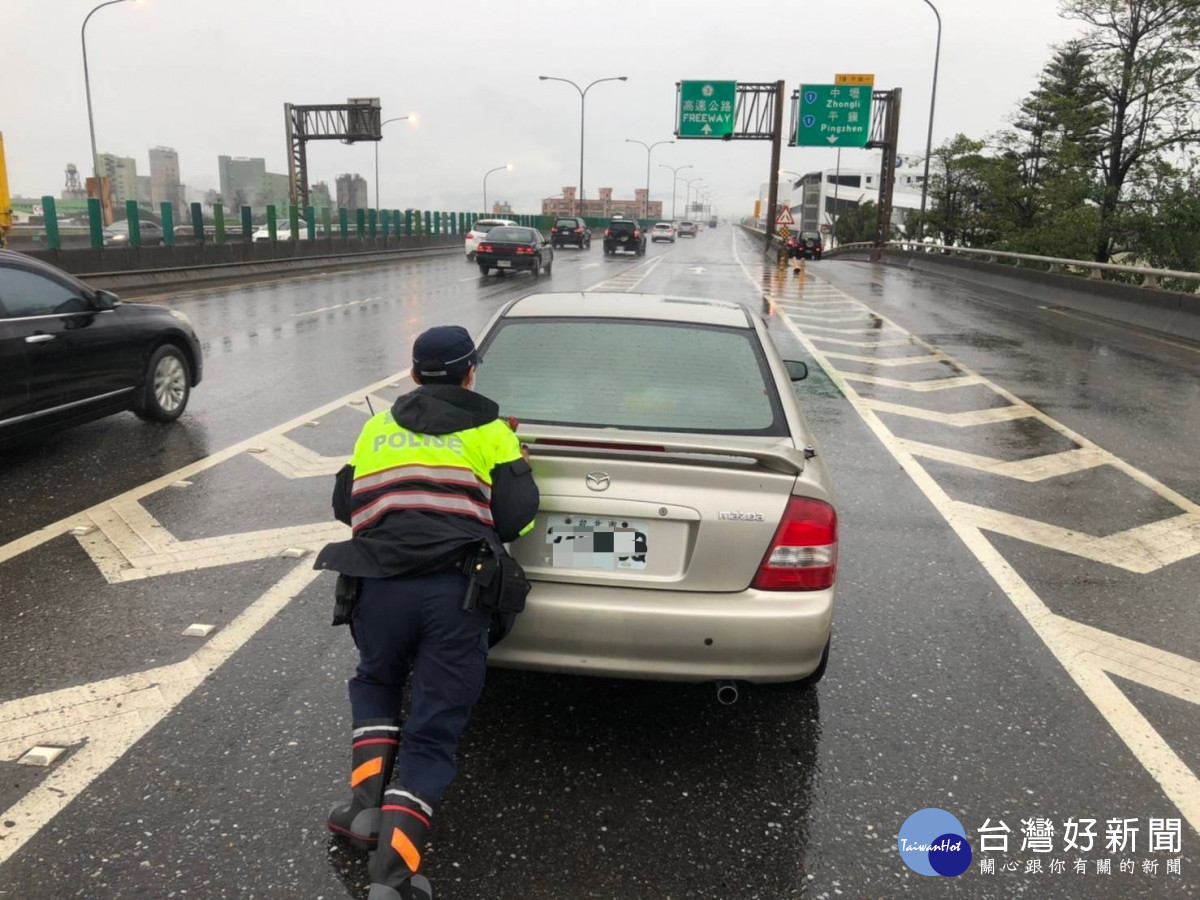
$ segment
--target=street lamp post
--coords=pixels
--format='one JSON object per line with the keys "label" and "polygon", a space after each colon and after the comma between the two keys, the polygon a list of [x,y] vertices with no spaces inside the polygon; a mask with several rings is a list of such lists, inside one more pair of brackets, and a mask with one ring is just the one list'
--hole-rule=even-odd
{"label": "street lamp post", "polygon": [[580,170],[577,207],[577,215],[582,216],[584,193],[583,183],[584,173],[584,145],[585,101],[587,92],[595,85],[606,81],[627,81],[627,76],[608,77],[595,80],[584,88],[580,88],[575,82],[564,78],[540,75],[538,80],[547,81],[560,81],[571,85],[579,92],[581,100],[580,145]]}
{"label": "street lamp post", "polygon": [[691,215],[688,211],[689,209],[691,197],[691,188],[692,184],[703,181],[703,177],[696,177],[696,178],[684,180],[686,186],[685,201],[685,215]]}
{"label": "street lamp post", "polygon": [[483,215],[488,215],[487,202],[487,180],[490,175],[498,171],[506,170],[510,172],[513,168],[511,163],[502,166],[496,167],[487,171],[484,176],[483,183]]}
{"label": "street lamp post", "polygon": [[920,232],[919,236],[923,239],[925,232],[925,219],[929,177],[930,160],[939,65],[940,61],[940,48],[942,29],[942,24],[939,12],[930,0],[923,0],[934,13],[937,21],[937,37],[935,53],[935,62],[933,76],[925,158],[922,186],[920,220]]}
{"label": "street lamp post", "polygon": [[644,203],[643,214],[644,218],[649,218],[648,211],[650,199],[650,186],[651,154],[653,149],[658,146],[664,144],[674,144],[674,140],[662,140],[649,145],[642,141],[631,139],[626,139],[626,142],[638,144],[645,148],[647,152],[647,161],[646,194]]}
{"label": "street lamp post", "polygon": [[692,164],[675,167],[659,163],[659,167],[666,168],[672,171],[673,175],[672,200],[672,213],[671,220],[673,225],[676,218],[676,187],[679,180],[678,176],[678,172],[687,169],[693,168]]}
{"label": "street lamp post", "polygon": [[[375,153],[374,157],[375,167],[375,182],[376,186],[375,193],[375,206],[378,211],[379,207],[379,160],[378,149],[379,141],[374,141]],[[394,122],[407,120],[411,118],[408,114],[405,116],[392,118],[385,120],[380,123],[381,130],[384,125]]]}
{"label": "street lamp post", "polygon": [[102,200],[101,182],[99,173],[97,144],[95,135],[94,120],[90,89],[90,81],[87,57],[86,38],[86,27],[91,17],[102,8],[126,1],[124,0],[107,0],[92,9],[85,18],[81,27],[81,38],[85,84],[85,90],[88,114],[94,177],[97,195]]}

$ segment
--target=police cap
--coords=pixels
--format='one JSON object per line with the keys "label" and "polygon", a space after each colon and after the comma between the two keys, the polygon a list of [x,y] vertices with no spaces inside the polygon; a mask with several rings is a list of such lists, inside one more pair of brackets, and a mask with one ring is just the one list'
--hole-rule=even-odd
{"label": "police cap", "polygon": [[413,366],[419,379],[424,382],[460,383],[466,376],[469,369],[478,362],[478,353],[470,334],[460,326],[447,325],[430,328],[418,336],[413,346]]}

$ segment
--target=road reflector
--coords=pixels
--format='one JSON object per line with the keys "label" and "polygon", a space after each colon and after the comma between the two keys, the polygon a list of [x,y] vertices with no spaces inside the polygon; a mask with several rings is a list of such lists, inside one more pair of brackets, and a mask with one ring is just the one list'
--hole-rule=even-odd
{"label": "road reflector", "polygon": [[320,422],[315,420],[311,420],[304,423],[306,427],[314,428],[320,426]]}
{"label": "road reflector", "polygon": [[77,526],[69,530],[69,533],[74,536],[84,536],[92,533],[97,530],[95,525],[85,525],[83,526]]}
{"label": "road reflector", "polygon": [[38,745],[32,748],[19,758],[18,763],[22,765],[44,767],[50,767],[68,748]]}
{"label": "road reflector", "polygon": [[287,548],[280,554],[282,558],[291,559],[300,559],[307,555],[309,551],[303,548]]}
{"label": "road reflector", "polygon": [[182,632],[182,636],[206,637],[215,629],[216,625],[207,624],[193,623]]}
{"label": "road reflector", "polygon": [[181,481],[174,482],[171,486],[175,488],[187,488],[193,486],[193,482],[186,480],[179,480]]}
{"label": "road reflector", "polygon": [[252,447],[248,447],[247,452],[254,454],[260,454],[266,452],[266,448],[261,446],[256,446]]}

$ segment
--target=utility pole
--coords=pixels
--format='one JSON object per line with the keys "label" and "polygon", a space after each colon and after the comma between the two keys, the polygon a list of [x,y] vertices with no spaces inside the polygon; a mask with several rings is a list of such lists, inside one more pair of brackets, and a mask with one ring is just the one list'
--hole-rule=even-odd
{"label": "utility pole", "polygon": [[785,81],[779,80],[776,85],[772,138],[772,148],[768,203],[769,209],[765,229],[766,233],[765,248],[769,252],[775,235],[775,221],[778,214],[777,206],[778,202],[779,174],[783,133],[783,111],[785,96]]}
{"label": "utility pole", "polygon": [[675,167],[659,163],[659,167],[669,169],[673,174],[672,201],[672,211],[671,220],[673,225],[676,220],[676,195],[677,183],[680,179],[678,177],[678,172],[687,169],[693,168],[691,164]]}
{"label": "utility pole", "polygon": [[647,152],[646,194],[643,206],[643,218],[649,219],[648,211],[650,199],[650,185],[651,155],[653,148],[663,144],[674,144],[674,140],[663,140],[648,145],[644,142],[632,139],[626,139],[626,142],[638,144],[645,148]]}

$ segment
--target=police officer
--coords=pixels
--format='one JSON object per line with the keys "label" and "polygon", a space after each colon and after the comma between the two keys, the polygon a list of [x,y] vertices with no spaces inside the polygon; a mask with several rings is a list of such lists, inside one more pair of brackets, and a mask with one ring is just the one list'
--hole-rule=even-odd
{"label": "police officer", "polygon": [[[366,422],[350,462],[337,475],[333,501],[335,516],[352,527],[352,540],[325,546],[315,564],[362,580],[349,623],[361,659],[348,688],[353,721],[351,799],[332,808],[326,826],[362,849],[378,848],[370,860],[370,900],[422,897],[428,883],[417,873],[435,807],[456,774],[455,749],[484,683],[490,613],[484,609],[463,610],[468,580],[461,570],[464,558],[484,541],[499,554],[501,545],[531,530],[539,499],[527,453],[493,401],[471,390],[479,355],[468,332],[459,326],[439,326],[422,333],[414,343],[412,377],[418,387]],[[411,672],[411,708],[401,725],[401,694]]]}

